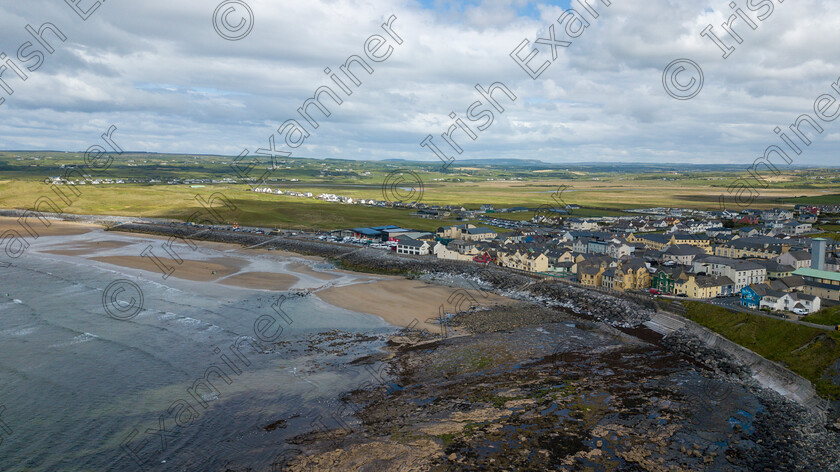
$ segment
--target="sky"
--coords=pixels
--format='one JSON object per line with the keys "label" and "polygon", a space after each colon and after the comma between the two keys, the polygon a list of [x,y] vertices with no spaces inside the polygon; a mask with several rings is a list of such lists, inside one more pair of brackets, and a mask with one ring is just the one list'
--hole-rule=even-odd
{"label": "sky", "polygon": [[[714,163],[753,163],[771,145],[783,145],[774,128],[786,128],[804,112],[815,117],[815,99],[824,95],[840,98],[832,86],[840,77],[840,10],[830,1],[735,0],[735,10],[728,0],[610,0],[587,0],[588,9],[579,1],[476,0],[463,2],[435,0],[242,0],[254,15],[251,22],[242,6],[217,0],[146,0],[142,2],[81,0],[29,0],[0,3],[0,52],[4,52],[0,93],[0,149],[81,151],[100,142],[100,135],[114,125],[114,140],[125,151],[234,155],[269,148],[269,137],[294,157],[436,160],[434,152],[420,143],[430,134],[440,150],[457,159],[522,158],[557,163],[591,162]],[[802,154],[789,153],[792,165],[839,165],[840,121],[824,120],[822,134],[808,129],[809,147],[797,140]],[[703,71],[703,86],[690,100],[671,97],[663,84],[663,72],[673,60],[689,59]],[[344,94],[323,70],[335,72],[352,55],[361,55],[375,71],[370,76],[354,65],[361,86],[342,76],[352,94]],[[486,109],[493,119],[468,120],[468,108],[482,98],[475,88],[500,82],[516,96],[513,101],[498,91],[493,95],[503,113],[484,100],[471,117]],[[313,105],[306,109],[319,125],[315,129],[297,111],[321,86],[329,86],[342,100],[341,106],[320,95],[331,116],[325,117]],[[683,97],[696,91],[698,73],[690,68],[669,77],[669,91]],[[43,33],[53,53],[45,52],[25,27],[37,29],[46,22],[54,24],[67,40]],[[289,148],[278,128],[294,118],[309,136]],[[365,43],[374,34],[386,42],[376,54],[391,54],[381,62],[366,60]],[[536,48],[536,56],[527,64],[534,70],[548,64],[535,79],[510,54],[525,40],[520,59]],[[454,124],[453,111],[475,138],[458,128],[451,134],[460,154],[440,136]],[[732,51],[725,59],[721,48],[700,33],[708,26]],[[738,9],[750,23],[738,17],[732,27],[741,44],[721,26]],[[556,42],[568,41],[564,47],[534,44],[538,38],[549,38],[553,29]],[[828,118],[839,106],[822,96],[821,107]],[[402,45],[380,27],[393,15],[392,28]],[[237,6],[222,24],[213,21],[231,5]],[[90,12],[86,21],[69,6]],[[32,42],[19,57],[19,47]]]}

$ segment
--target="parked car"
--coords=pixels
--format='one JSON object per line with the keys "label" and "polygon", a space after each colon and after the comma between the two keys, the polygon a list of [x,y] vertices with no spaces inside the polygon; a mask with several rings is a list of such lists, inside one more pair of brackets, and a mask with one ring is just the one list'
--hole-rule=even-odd
{"label": "parked car", "polygon": [[794,308],[793,311],[794,314],[801,315],[808,315],[809,313],[807,309],[803,308]]}
{"label": "parked car", "polygon": [[657,295],[661,295],[662,293],[661,291],[657,289],[652,288],[648,291],[652,294]]}

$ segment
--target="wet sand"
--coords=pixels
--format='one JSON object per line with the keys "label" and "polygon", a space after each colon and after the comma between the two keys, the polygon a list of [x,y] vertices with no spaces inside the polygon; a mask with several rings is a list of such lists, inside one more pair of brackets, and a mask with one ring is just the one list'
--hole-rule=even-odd
{"label": "wet sand", "polygon": [[219,283],[235,286],[254,289],[280,291],[285,291],[292,287],[299,279],[295,276],[291,274],[260,272],[245,272],[235,274],[219,280]]}
{"label": "wet sand", "polygon": [[[403,327],[411,326],[431,332],[439,332],[441,327],[433,322],[444,312],[451,313],[467,309],[472,305],[485,306],[509,304],[514,301],[496,295],[429,284],[421,281],[405,279],[399,276],[365,274],[338,269],[323,271],[314,270],[306,261],[323,263],[326,259],[283,251],[244,248],[234,244],[205,241],[194,241],[197,245],[222,252],[221,256],[203,260],[185,260],[181,262],[158,254],[159,259],[167,268],[174,268],[170,277],[200,282],[212,282],[226,285],[259,290],[286,291],[308,277],[320,281],[307,288],[315,289],[317,296],[327,303],[349,310],[378,316],[394,326]],[[139,269],[163,276],[163,270],[157,266],[152,258],[133,255],[96,256],[100,251],[118,249],[133,244],[125,241],[107,239],[99,241],[75,241],[45,249],[46,253],[78,257],[128,268]],[[285,266],[288,272],[243,271],[248,265],[250,257],[255,256],[276,258],[280,271],[280,263],[293,259]],[[50,228],[53,234],[81,234],[99,229],[98,226],[55,221]],[[13,218],[1,218],[0,225],[17,226],[17,221]],[[137,239],[170,239],[162,237],[144,234],[133,234]],[[336,286],[329,286],[334,280],[351,275],[350,283],[343,282]]]}
{"label": "wet sand", "polygon": [[320,280],[332,280],[340,276],[334,273],[322,272],[314,270],[308,265],[303,263],[292,263],[288,265],[290,271],[302,274],[311,276]]}
{"label": "wet sand", "polygon": [[[209,259],[205,261],[185,260],[181,263],[173,259],[159,257],[160,261],[168,268],[175,268],[171,273],[172,277],[194,281],[212,282],[240,271],[246,262],[239,259],[222,257]],[[107,256],[103,257],[93,257],[89,259],[114,265],[153,272],[163,275],[163,270],[157,266],[152,258],[139,256]]]}
{"label": "wet sand", "polygon": [[55,246],[57,249],[43,251],[43,252],[53,254],[69,256],[82,256],[94,254],[106,250],[115,249],[131,245],[131,242],[105,240],[107,241],[96,241],[76,242],[58,245]]}
{"label": "wet sand", "polygon": [[427,322],[430,318],[434,319],[440,316],[441,312],[452,313],[468,309],[471,305],[482,306],[500,305],[514,303],[514,301],[494,294],[429,284],[421,281],[401,279],[390,279],[367,283],[363,283],[329,288],[316,292],[318,297],[330,304],[355,311],[380,316],[389,323],[401,327],[409,327],[416,319],[418,323],[414,327],[432,332],[440,332],[440,327],[436,324]]}
{"label": "wet sand", "polygon": [[90,224],[70,222],[55,220],[47,220],[43,221],[34,216],[28,218],[19,222],[19,218],[9,217],[0,217],[0,235],[10,229],[16,231],[24,238],[35,238],[27,230],[26,225],[30,226],[32,231],[37,237],[46,236],[56,236],[75,235],[87,233],[102,228],[99,226]]}

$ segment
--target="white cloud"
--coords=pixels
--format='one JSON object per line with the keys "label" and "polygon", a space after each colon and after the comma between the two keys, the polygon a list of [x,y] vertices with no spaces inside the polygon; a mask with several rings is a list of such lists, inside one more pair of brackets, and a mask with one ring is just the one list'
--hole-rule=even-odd
{"label": "white cloud", "polygon": [[[23,27],[51,21],[69,38],[63,43],[52,38],[56,51],[24,83],[9,69],[1,76],[15,91],[0,108],[0,147],[8,149],[85,149],[111,123],[118,126],[119,143],[126,149],[168,152],[237,154],[244,148],[267,147],[267,137],[288,117],[302,120],[295,110],[321,85],[332,85],[322,69],[337,69],[352,54],[362,54],[366,37],[384,33],[379,25],[392,14],[398,15],[394,28],[404,41],[387,61],[374,65],[374,75],[360,74],[363,84],[330,115],[294,155],[311,157],[435,159],[418,144],[428,134],[439,135],[449,127],[453,110],[463,119],[469,105],[480,98],[472,86],[503,81],[517,96],[515,103],[500,99],[506,109],[476,141],[457,135],[465,152],[459,158],[515,157],[553,161],[586,161],[751,162],[777,139],[771,130],[813,110],[813,100],[840,78],[839,11],[828,1],[773,2],[774,12],[753,30],[739,20],[734,24],[744,43],[736,44],[720,26],[733,11],[726,0],[613,0],[609,9],[597,0],[587,1],[601,15],[569,48],[560,48],[558,60],[537,80],[530,79],[508,55],[523,40],[547,36],[552,21],[559,40],[563,26],[555,22],[563,7],[517,0],[486,0],[457,7],[444,2],[428,9],[413,0],[312,0],[305,2],[247,1],[256,16],[252,33],[241,41],[225,41],[217,35],[210,20],[217,3],[180,1],[106,2],[85,22],[60,1],[31,0],[0,6],[0,49],[13,57],[22,43],[31,39]],[[685,57],[700,63],[706,77],[703,91],[691,101],[671,99],[662,88],[662,69],[672,60]],[[826,131],[795,163],[838,164],[835,123],[824,123]],[[709,24],[737,50],[727,59],[700,31]],[[542,47],[534,65],[550,57],[550,49]],[[742,0],[736,3],[755,19]]]}

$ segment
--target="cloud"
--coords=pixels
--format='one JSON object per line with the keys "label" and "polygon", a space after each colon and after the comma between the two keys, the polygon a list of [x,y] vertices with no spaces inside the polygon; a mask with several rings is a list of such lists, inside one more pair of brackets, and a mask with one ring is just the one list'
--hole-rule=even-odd
{"label": "cloud", "polygon": [[[581,1],[476,0],[462,3],[433,0],[312,0],[305,2],[246,1],[254,13],[254,30],[241,41],[226,41],[215,32],[211,19],[218,2],[161,1],[103,3],[85,22],[61,1],[31,0],[0,5],[0,50],[15,59],[18,46],[33,39],[24,28],[51,22],[68,38],[63,42],[52,36],[55,53],[45,55],[43,64],[23,81],[8,69],[0,76],[14,91],[0,107],[0,148],[85,150],[109,124],[116,124],[123,149],[165,152],[238,154],[244,148],[267,147],[267,138],[289,117],[304,122],[296,110],[321,85],[335,86],[323,69],[337,71],[350,55],[363,55],[365,41],[371,34],[385,34],[379,26],[392,14],[398,16],[394,28],[403,40],[388,60],[377,65],[332,112],[293,155],[359,159],[401,158],[431,160],[436,157],[418,144],[430,133],[445,147],[441,136],[453,123],[450,112],[464,118],[471,103],[481,99],[473,86],[502,82],[516,94],[516,101],[504,101],[505,113],[495,113],[493,124],[473,141],[459,131],[456,139],[464,151],[458,158],[524,158],[558,162],[583,161],[751,162],[777,141],[773,128],[786,127],[801,113],[813,113],[813,101],[840,78],[839,13],[828,1],[771,2],[773,10],[762,22],[743,0],[735,6],[755,22],[756,30],[739,18],[733,28],[743,41],[739,45],[720,25],[737,12],[725,1],[634,0],[586,1],[600,16],[592,19]],[[544,38],[553,24],[558,39],[567,39],[557,18],[570,6],[579,10],[590,26],[534,81],[508,56],[519,43]],[[671,60],[685,57],[700,63],[706,79],[702,92],[693,100],[677,101],[668,96],[662,88],[662,70]],[[824,123],[826,130],[794,163],[840,165],[834,146],[838,132],[834,123]],[[735,51],[725,60],[719,47],[699,33],[708,26]],[[550,49],[541,45],[534,66],[552,57]]]}

